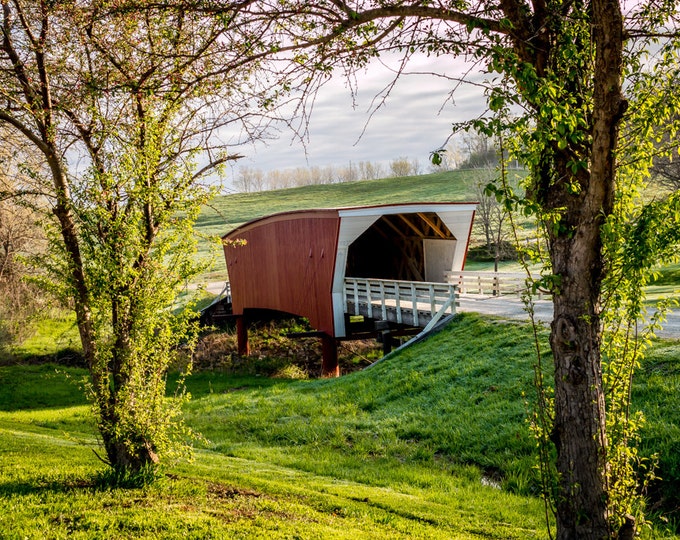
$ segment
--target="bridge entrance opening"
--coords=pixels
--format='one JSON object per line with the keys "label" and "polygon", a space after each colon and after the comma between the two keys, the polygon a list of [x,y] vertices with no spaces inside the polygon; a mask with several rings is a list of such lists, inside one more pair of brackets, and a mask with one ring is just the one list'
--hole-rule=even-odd
{"label": "bridge entrance opening", "polygon": [[450,272],[453,267],[457,240],[440,217],[435,212],[421,212],[383,215],[378,219],[351,244],[348,249],[345,276],[350,277],[393,280],[431,282],[445,282],[445,272]]}

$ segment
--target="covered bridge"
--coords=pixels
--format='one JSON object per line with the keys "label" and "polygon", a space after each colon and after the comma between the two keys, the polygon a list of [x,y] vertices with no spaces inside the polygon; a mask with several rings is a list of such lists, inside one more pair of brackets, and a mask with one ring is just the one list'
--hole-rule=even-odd
{"label": "covered bridge", "polygon": [[[225,235],[224,240],[246,242],[226,242],[224,250],[231,288],[232,313],[237,316],[239,351],[247,355],[247,320],[249,310],[273,310],[307,318],[324,344],[322,372],[326,376],[338,374],[336,340],[351,337],[350,315],[359,313],[373,320],[386,320],[405,325],[422,326],[428,317],[413,309],[401,308],[399,297],[411,296],[415,307],[418,287],[426,286],[433,308],[436,296],[453,297],[452,286],[445,284],[445,273],[463,269],[476,205],[472,203],[413,203],[404,204],[332,209],[304,210],[275,214],[246,223]],[[372,305],[371,296],[376,289],[382,292],[383,305]],[[394,306],[384,303],[385,296],[392,298]]]}

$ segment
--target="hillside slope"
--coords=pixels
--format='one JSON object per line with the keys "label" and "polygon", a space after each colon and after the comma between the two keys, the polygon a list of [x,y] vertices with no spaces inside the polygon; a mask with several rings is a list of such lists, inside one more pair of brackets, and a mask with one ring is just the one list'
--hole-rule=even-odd
{"label": "hillside slope", "polygon": [[[424,175],[334,184],[314,185],[285,189],[252,193],[239,193],[216,197],[202,212],[195,228],[202,239],[199,246],[199,255],[206,256],[214,253],[205,238],[212,236],[222,236],[242,223],[278,212],[315,208],[331,208],[414,202],[474,202],[476,198],[475,190],[478,184],[486,185],[496,175],[495,171],[484,169],[473,169],[441,172]],[[207,280],[220,280],[226,277],[223,260],[218,260]],[[512,175],[524,176],[524,171],[511,171]]]}

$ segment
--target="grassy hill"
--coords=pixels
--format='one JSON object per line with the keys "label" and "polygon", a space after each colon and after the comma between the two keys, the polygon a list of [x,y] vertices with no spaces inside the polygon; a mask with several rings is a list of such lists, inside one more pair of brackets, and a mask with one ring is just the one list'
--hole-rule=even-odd
{"label": "grassy hill", "polygon": [[[241,193],[216,197],[209,206],[205,207],[197,223],[197,231],[203,239],[200,243],[198,255],[215,259],[210,271],[203,275],[199,281],[207,282],[225,280],[227,276],[221,252],[204,239],[210,237],[221,236],[245,222],[274,213],[294,210],[316,208],[343,207],[411,202],[468,202],[476,200],[475,187],[479,184],[487,184],[495,175],[495,171],[484,169],[450,171],[410,177],[404,177],[326,185],[315,185],[245,194]],[[674,296],[680,301],[678,286],[680,282],[680,263],[660,269],[659,277],[647,289],[650,302],[668,296]],[[492,263],[467,262],[466,270],[492,270]],[[511,261],[501,262],[501,270],[512,271],[521,271],[521,267]],[[526,174],[522,171],[510,171],[510,180],[515,183]],[[520,218],[519,223],[522,228],[532,229],[531,221]],[[471,246],[484,242],[481,237],[476,237],[474,228]],[[661,193],[657,187],[651,186],[649,198]]]}
{"label": "grassy hill", "polygon": [[[534,451],[526,420],[532,397],[533,347],[529,327],[466,314],[440,333],[370,369],[333,380],[290,380],[234,376],[216,370],[194,373],[186,384],[194,399],[184,408],[189,424],[206,438],[198,443],[194,461],[167,464],[164,479],[145,489],[108,489],[98,478],[104,466],[95,458],[96,434],[82,390],[85,370],[53,365],[0,365],[0,538],[155,538],[371,538],[404,538],[503,539],[548,538],[542,502],[538,499]],[[206,235],[223,234],[239,223],[274,212],[303,208],[424,201],[468,200],[483,171],[460,171],[413,177],[220,197],[201,216],[198,229]],[[648,417],[640,449],[645,457],[657,456],[659,478],[649,490],[654,528],[643,530],[643,538],[673,538],[680,525],[680,349],[679,343],[656,342],[634,384],[634,406]],[[50,343],[36,343],[33,354],[48,353],[58,332],[62,349],[75,345],[72,320],[66,318],[46,328]],[[674,287],[677,268],[662,273],[658,287]]]}
{"label": "grassy hill", "polygon": [[[293,381],[260,377],[236,377],[215,371],[195,373],[187,382],[193,398],[185,410],[188,423],[207,438],[198,445],[194,462],[167,466],[165,479],[145,489],[108,489],[98,485],[96,473],[103,468],[92,452],[95,431],[78,385],[85,371],[51,366],[13,366],[0,368],[0,532],[0,538],[406,538],[505,539],[548,538],[541,501],[537,498],[532,443],[526,424],[527,402],[532,399],[532,347],[529,327],[466,315],[435,336],[370,369],[337,379]],[[649,415],[645,453],[658,452],[666,496],[677,491],[678,464],[680,372],[677,343],[659,343],[646,363],[635,390],[635,404]],[[673,538],[674,517],[672,512],[642,536],[648,538]]]}
{"label": "grassy hill", "polygon": [[[480,183],[488,183],[494,175],[493,171],[479,169],[473,170],[450,171],[411,177],[389,178],[338,184],[302,186],[302,187],[245,194],[235,194],[217,197],[203,211],[197,225],[198,233],[204,236],[221,236],[245,222],[274,213],[301,209],[343,207],[413,202],[462,202],[475,200],[475,186]],[[208,279],[222,280],[226,275],[221,260],[216,262]],[[209,243],[203,242],[200,247],[201,255],[208,255],[210,251]]]}
{"label": "grassy hill", "polygon": [[450,171],[410,177],[390,178],[334,184],[312,185],[295,188],[249,193],[240,193],[216,197],[203,213],[198,223],[199,230],[216,234],[224,234],[236,226],[253,219],[278,212],[301,209],[340,207],[411,202],[429,202],[470,201],[474,196],[475,186],[481,182],[488,183],[493,176],[493,171],[479,170]]}

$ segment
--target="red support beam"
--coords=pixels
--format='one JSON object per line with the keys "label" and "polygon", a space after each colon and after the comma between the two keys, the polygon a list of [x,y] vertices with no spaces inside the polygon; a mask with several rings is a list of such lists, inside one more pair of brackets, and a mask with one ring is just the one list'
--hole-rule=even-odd
{"label": "red support beam", "polygon": [[248,327],[247,323],[244,316],[239,316],[236,321],[237,338],[238,348],[238,354],[241,356],[249,356]]}
{"label": "red support beam", "polygon": [[327,334],[323,334],[321,337],[322,343],[322,377],[338,377],[340,373],[338,362],[337,345],[335,338]]}

